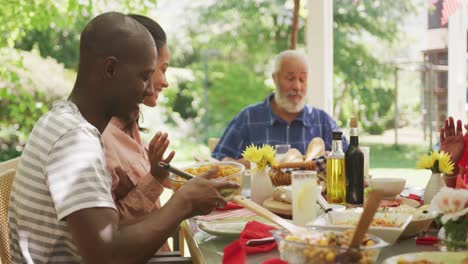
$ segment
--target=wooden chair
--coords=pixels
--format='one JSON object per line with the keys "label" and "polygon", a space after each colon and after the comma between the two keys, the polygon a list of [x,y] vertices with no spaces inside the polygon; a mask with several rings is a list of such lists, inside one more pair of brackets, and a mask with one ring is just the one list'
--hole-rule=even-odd
{"label": "wooden chair", "polygon": [[[0,163],[0,260],[0,264],[11,264],[10,250],[9,245],[8,209],[11,189],[16,172],[16,168],[19,158],[13,159]],[[174,252],[159,253],[153,257],[150,263],[160,263],[183,264],[191,264],[192,262],[190,257],[183,257],[181,251],[183,252],[183,239],[180,238],[181,234],[178,228],[173,237],[174,244],[173,246]]]}
{"label": "wooden chair", "polygon": [[2,264],[11,264],[10,250],[9,245],[9,229],[8,225],[9,221],[8,216],[8,211],[10,195],[11,190],[13,182],[16,172],[17,171],[13,168],[0,173],[0,258]]}
{"label": "wooden chair", "polygon": [[19,157],[8,160],[4,161],[5,162],[0,162],[0,174],[10,169],[16,169],[17,165],[19,161],[20,157]]}
{"label": "wooden chair", "polygon": [[208,146],[210,150],[210,153],[212,153],[218,143],[220,139],[221,138],[209,138],[208,141]]}

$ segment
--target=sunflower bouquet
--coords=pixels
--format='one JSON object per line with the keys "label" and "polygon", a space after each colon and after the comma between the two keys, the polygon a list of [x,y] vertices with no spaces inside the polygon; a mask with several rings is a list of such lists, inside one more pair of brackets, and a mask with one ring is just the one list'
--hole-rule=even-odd
{"label": "sunflower bouquet", "polygon": [[270,166],[276,165],[275,155],[275,151],[273,147],[269,145],[265,144],[261,147],[258,147],[253,144],[250,144],[252,145],[246,147],[242,154],[243,158],[251,162],[256,163],[258,170],[262,170],[266,168],[266,166]]}
{"label": "sunflower bouquet", "polygon": [[432,153],[426,154],[419,157],[417,164],[416,163],[417,168],[424,169],[430,169],[434,173],[439,173],[452,174],[454,169],[454,164],[451,160],[451,158],[449,154],[443,151],[440,152],[435,149]]}

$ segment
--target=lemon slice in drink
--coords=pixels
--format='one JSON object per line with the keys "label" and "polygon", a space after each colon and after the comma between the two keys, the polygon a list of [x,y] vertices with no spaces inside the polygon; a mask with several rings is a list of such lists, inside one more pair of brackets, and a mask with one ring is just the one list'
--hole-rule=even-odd
{"label": "lemon slice in drink", "polygon": [[303,209],[305,204],[309,202],[313,199],[311,196],[314,192],[312,191],[317,187],[315,186],[317,185],[310,181],[306,181],[308,182],[303,183],[298,193],[297,199],[298,209],[301,210]]}

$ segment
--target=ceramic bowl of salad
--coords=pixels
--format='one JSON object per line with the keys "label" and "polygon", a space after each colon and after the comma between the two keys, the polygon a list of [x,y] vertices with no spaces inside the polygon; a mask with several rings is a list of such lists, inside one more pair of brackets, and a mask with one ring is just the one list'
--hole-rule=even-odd
{"label": "ceramic bowl of salad", "polygon": [[300,234],[292,234],[287,231],[279,229],[272,231],[277,243],[281,258],[290,263],[300,264],[311,263],[375,263],[382,249],[389,244],[375,236],[367,234],[361,242],[359,249],[348,249],[351,240],[353,230],[349,230],[342,232],[339,231],[309,230],[311,232],[304,232]]}

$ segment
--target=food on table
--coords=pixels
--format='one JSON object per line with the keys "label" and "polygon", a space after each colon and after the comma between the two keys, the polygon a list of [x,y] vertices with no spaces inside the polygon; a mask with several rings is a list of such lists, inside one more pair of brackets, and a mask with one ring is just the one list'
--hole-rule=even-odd
{"label": "food on table", "polygon": [[415,208],[404,204],[398,207],[388,208],[380,208],[379,211],[381,212],[396,213],[409,214],[413,215],[412,221],[428,219],[433,217],[433,214],[429,213],[429,205],[424,205],[418,208]]}
{"label": "food on table", "polygon": [[397,264],[443,264],[443,262],[436,262],[426,259],[414,260],[408,261],[410,260],[399,259],[397,262]]}
{"label": "food on table", "polygon": [[[215,166],[219,167],[218,173],[215,175],[214,179],[221,179],[237,183],[242,186],[243,172],[245,170],[243,166],[234,162],[228,162],[232,164],[227,164],[213,163],[197,165],[183,169],[187,172],[195,176],[201,175]],[[179,176],[172,174],[170,177],[171,188],[175,191],[179,189],[187,180]],[[236,194],[240,194],[240,188],[235,189],[224,189],[219,192],[227,199]]]}
{"label": "food on table", "polygon": [[[375,218],[374,218],[370,226],[387,227],[401,227],[402,223],[400,222],[395,219]],[[337,225],[357,225],[358,219],[350,219],[343,221],[338,221],[334,223]]]}
{"label": "food on table", "polygon": [[240,168],[237,168],[231,165],[230,165],[209,164],[205,165],[201,165],[201,166],[184,169],[185,171],[192,174],[196,176],[200,175],[206,172],[215,166],[219,166],[219,170],[217,174],[216,173],[216,178],[220,177],[224,177],[230,175],[231,175],[240,171]]}
{"label": "food on table", "polygon": [[311,160],[314,158],[325,155],[325,143],[323,139],[319,137],[315,137],[317,138],[313,138],[309,143],[308,147],[306,151],[305,158],[306,162],[307,160]]}
{"label": "food on table", "polygon": [[[289,163],[298,163],[306,161],[310,161],[314,158],[325,155],[325,145],[323,139],[319,138],[313,138],[309,143],[305,156],[302,155],[297,149],[293,148],[289,149],[288,151],[278,162],[282,164]],[[301,169],[289,167],[287,168],[271,168],[269,175],[272,182],[274,186],[291,185],[292,181],[291,175],[292,171]],[[325,196],[326,192],[326,174],[317,174],[317,184],[323,187],[322,192]]]}
{"label": "food on table", "polygon": [[280,160],[277,162],[283,163],[296,162],[300,162],[304,161],[303,157],[300,151],[295,148],[292,148],[288,150],[281,160]]}
{"label": "food on table", "polygon": [[[286,188],[290,186],[279,186],[274,188],[272,194],[272,198],[276,201],[290,203],[292,203],[291,197],[288,197],[286,194]],[[290,189],[289,191],[291,191]]]}
{"label": "food on table", "polygon": [[[361,242],[361,249],[347,249],[352,239],[353,230],[349,230],[344,232],[317,232],[309,233],[309,232],[298,234],[289,234],[282,237],[278,244],[279,249],[281,254],[281,258],[291,263],[336,263],[338,254],[341,258],[346,258],[346,263],[373,263],[378,256],[381,247],[378,240],[366,235]],[[278,234],[273,233],[275,238],[279,238]]]}

